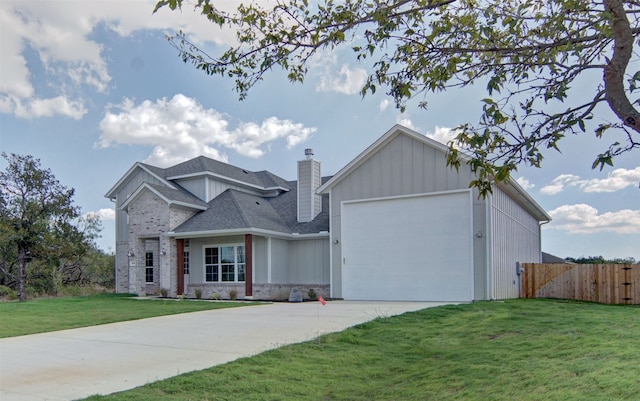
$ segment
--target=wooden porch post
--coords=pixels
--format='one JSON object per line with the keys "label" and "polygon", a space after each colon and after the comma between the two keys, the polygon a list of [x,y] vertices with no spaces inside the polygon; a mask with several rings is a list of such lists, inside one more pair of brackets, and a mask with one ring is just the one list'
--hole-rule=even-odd
{"label": "wooden porch post", "polygon": [[176,254],[177,262],[177,283],[178,281],[177,295],[183,295],[184,291],[184,239],[177,239],[177,256]]}
{"label": "wooden porch post", "polygon": [[245,296],[249,297],[253,297],[252,290],[252,264],[253,258],[252,253],[252,234],[246,234],[245,237]]}

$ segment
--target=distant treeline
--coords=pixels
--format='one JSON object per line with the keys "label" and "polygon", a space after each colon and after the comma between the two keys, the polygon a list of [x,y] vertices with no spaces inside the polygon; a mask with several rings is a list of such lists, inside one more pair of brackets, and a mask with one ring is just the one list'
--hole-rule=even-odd
{"label": "distant treeline", "polygon": [[602,256],[585,256],[577,258],[569,257],[564,258],[567,261],[580,264],[635,264],[639,262],[633,257],[607,259]]}

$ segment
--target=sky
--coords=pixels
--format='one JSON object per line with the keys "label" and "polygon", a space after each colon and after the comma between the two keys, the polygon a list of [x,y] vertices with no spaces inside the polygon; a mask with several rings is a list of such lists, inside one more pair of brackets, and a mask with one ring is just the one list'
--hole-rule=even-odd
{"label": "sky", "polygon": [[[456,125],[478,121],[485,92],[481,86],[427,95],[428,110],[420,110],[413,101],[402,114],[382,91],[362,99],[359,93],[368,73],[347,47],[322,52],[314,58],[304,84],[291,84],[280,71],[273,71],[249,93],[247,100],[239,101],[231,80],[207,75],[182,61],[164,36],[180,29],[209,52],[220,52],[232,44],[236,33],[228,29],[219,30],[187,6],[181,12],[164,9],[153,15],[154,2],[139,0],[120,1],[4,0],[0,2],[0,152],[33,155],[65,186],[76,189],[74,200],[84,213],[96,213],[102,220],[103,230],[97,244],[106,251],[114,251],[114,204],[103,196],[134,163],[143,162],[162,167],[203,155],[254,171],[268,170],[290,181],[296,178],[296,161],[304,158],[304,148],[312,148],[322,164],[322,174],[331,176],[397,123],[446,143]],[[632,257],[640,261],[640,151],[617,158],[614,166],[599,171],[590,169],[595,156],[607,149],[612,133],[598,140],[592,132],[599,121],[616,121],[607,107],[600,107],[586,134],[567,137],[560,142],[562,153],[547,153],[541,169],[522,166],[513,176],[554,219],[543,227],[543,251],[562,257],[603,256],[607,258]],[[593,81],[585,80],[569,94],[591,96]],[[6,161],[0,160],[0,169],[6,168]],[[219,3],[232,6],[234,1]]]}

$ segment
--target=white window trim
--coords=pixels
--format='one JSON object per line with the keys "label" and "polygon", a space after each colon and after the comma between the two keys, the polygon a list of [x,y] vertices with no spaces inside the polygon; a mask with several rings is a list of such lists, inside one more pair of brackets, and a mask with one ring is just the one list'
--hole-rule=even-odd
{"label": "white window trim", "polygon": [[[246,275],[246,248],[245,243],[229,243],[227,244],[211,244],[202,246],[202,261],[203,265],[202,274],[203,274],[202,281],[205,284],[214,283],[218,284],[229,283],[245,283],[247,278]],[[234,281],[222,281],[222,265],[219,259],[218,265],[219,269],[218,274],[218,281],[207,281],[206,278],[207,274],[206,273],[206,248],[214,248],[231,247],[234,246]],[[238,281],[238,269],[237,252],[236,248],[240,246],[245,247],[245,260],[244,265],[245,281]],[[219,250],[219,258],[221,257],[221,253]]]}

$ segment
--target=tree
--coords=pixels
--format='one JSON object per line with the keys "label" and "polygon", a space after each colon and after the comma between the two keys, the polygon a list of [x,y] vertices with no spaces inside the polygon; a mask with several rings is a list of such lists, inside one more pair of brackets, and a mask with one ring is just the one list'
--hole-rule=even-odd
{"label": "tree", "polygon": [[602,256],[583,256],[578,258],[569,257],[565,258],[568,261],[580,264],[635,264],[636,262],[635,258],[632,257],[607,259]]}
{"label": "tree", "polygon": [[[211,75],[220,75],[234,79],[240,99],[273,68],[283,68],[292,82],[302,82],[308,71],[310,59],[320,50],[349,45],[358,61],[369,64],[371,70],[361,95],[373,94],[380,86],[394,99],[397,107],[404,110],[409,100],[421,95],[420,107],[427,108],[426,94],[483,83],[487,90],[478,124],[464,123],[457,127],[457,137],[450,143],[448,163],[458,168],[461,163],[461,149],[470,157],[465,159],[477,176],[473,184],[484,194],[490,192],[492,180],[506,180],[520,163],[540,167],[546,150],[559,148],[560,139],[569,134],[583,134],[597,107],[608,106],[620,120],[613,122],[601,121],[594,133],[598,137],[610,136],[611,131],[622,133],[622,142],[611,138],[610,146],[596,157],[591,168],[612,165],[615,157],[640,146],[640,114],[631,100],[640,80],[640,70],[627,74],[639,33],[640,1],[634,0],[357,0],[310,2],[306,0],[276,0],[271,9],[259,4],[241,5],[233,12],[221,11],[212,0],[197,0],[195,7],[211,22],[221,27],[229,26],[237,30],[237,44],[218,56],[210,56],[189,40],[183,32],[167,38],[178,49],[182,60]],[[593,94],[587,99],[569,96],[577,85],[589,87]],[[183,0],[159,0],[154,11],[166,6],[174,10],[182,8]]]}
{"label": "tree", "polygon": [[80,217],[80,209],[73,205],[72,198],[75,190],[62,186],[50,170],[42,168],[39,160],[29,156],[1,154],[8,163],[6,170],[0,173],[0,251],[0,269],[3,285],[16,286],[20,301],[26,301],[26,286],[28,274],[28,267],[31,263],[39,272],[52,266],[59,266],[83,257],[92,246],[92,242],[100,228],[98,220],[94,217],[84,219]]}

